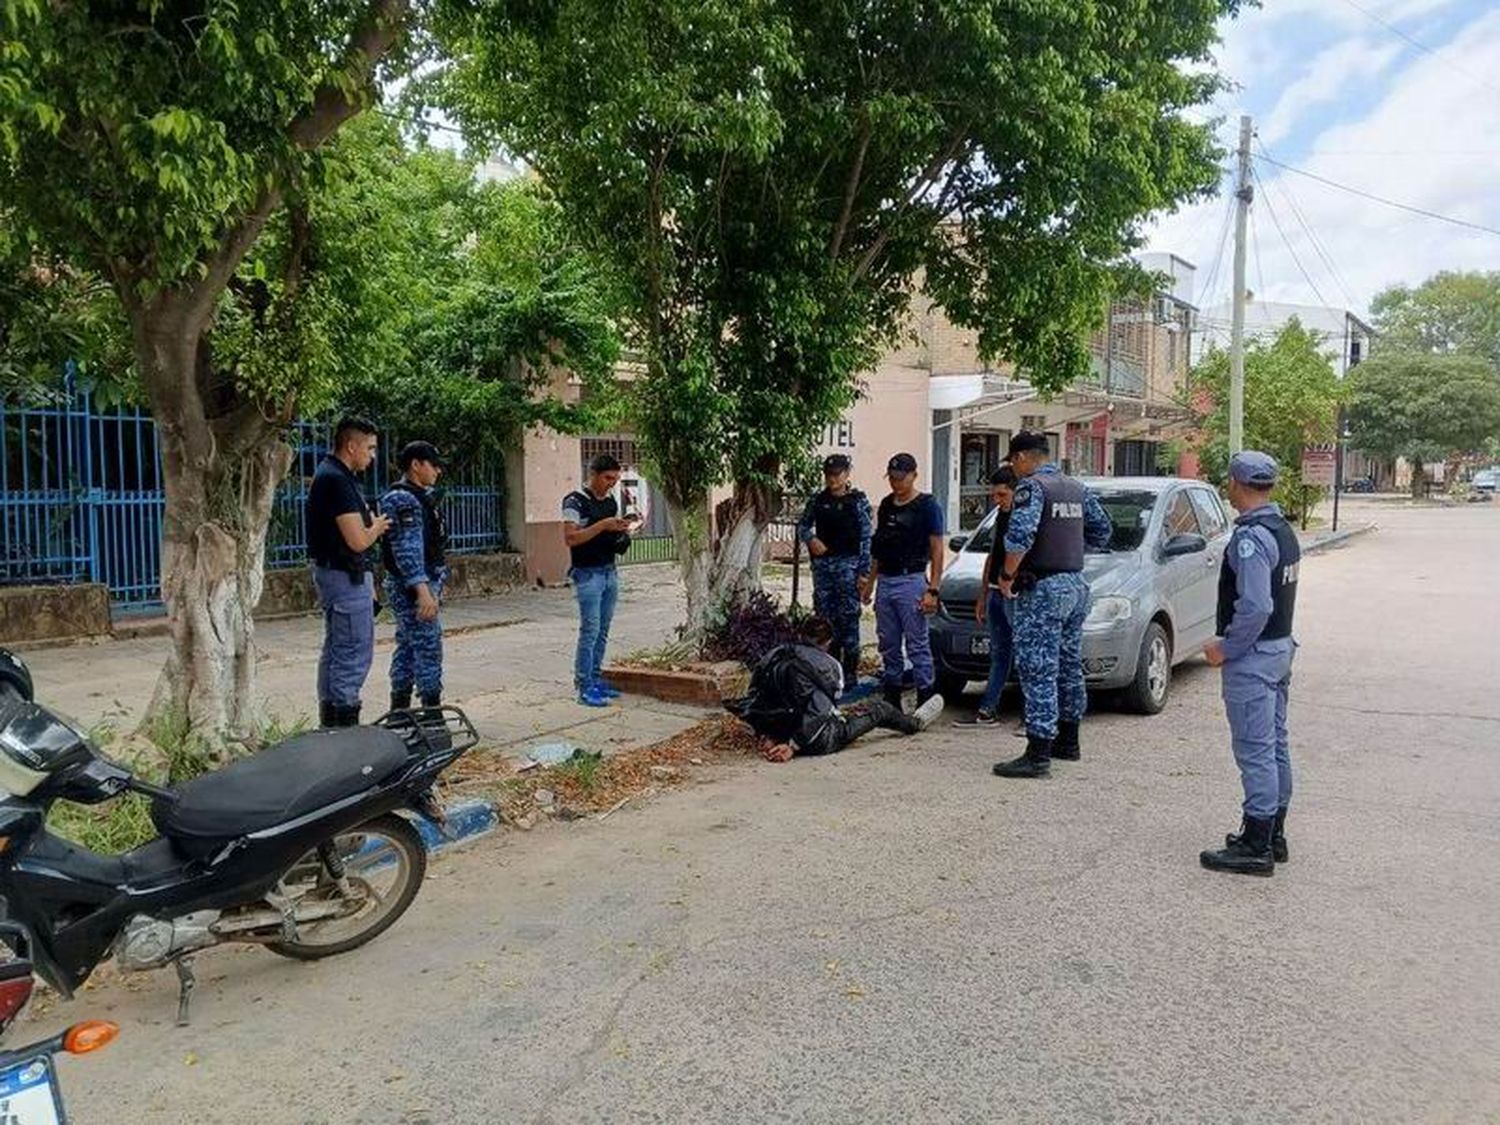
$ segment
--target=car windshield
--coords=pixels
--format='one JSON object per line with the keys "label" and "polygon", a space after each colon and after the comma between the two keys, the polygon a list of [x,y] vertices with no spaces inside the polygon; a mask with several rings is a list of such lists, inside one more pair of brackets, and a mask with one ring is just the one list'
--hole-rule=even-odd
{"label": "car windshield", "polygon": [[1096,490],[1096,496],[1110,518],[1113,526],[1110,542],[1106,550],[1112,552],[1127,552],[1137,550],[1143,541],[1158,494],[1142,490]]}
{"label": "car windshield", "polygon": [[[1142,543],[1157,496],[1155,492],[1137,490],[1127,491],[1096,490],[1095,494],[1111,519],[1113,530],[1109,545],[1101,550],[1112,552],[1127,552],[1136,550]],[[964,544],[963,551],[967,553],[989,553],[992,544],[995,524],[994,511],[990,511],[980,525]]]}

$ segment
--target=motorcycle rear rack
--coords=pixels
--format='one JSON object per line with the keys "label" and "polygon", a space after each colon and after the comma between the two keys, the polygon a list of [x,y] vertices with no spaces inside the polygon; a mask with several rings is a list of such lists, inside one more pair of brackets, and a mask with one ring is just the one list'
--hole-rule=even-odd
{"label": "motorcycle rear rack", "polygon": [[445,754],[455,758],[477,745],[479,741],[478,732],[463,710],[450,704],[434,707],[421,706],[390,711],[373,720],[372,724],[390,730],[403,738],[414,753],[426,756]]}

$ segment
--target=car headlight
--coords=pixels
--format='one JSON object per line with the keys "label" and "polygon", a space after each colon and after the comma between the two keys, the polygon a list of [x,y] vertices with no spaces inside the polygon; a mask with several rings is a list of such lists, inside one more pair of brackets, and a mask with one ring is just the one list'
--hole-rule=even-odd
{"label": "car headlight", "polygon": [[1095,600],[1091,606],[1084,627],[1088,629],[1104,629],[1129,619],[1132,615],[1133,605],[1129,598],[1121,596],[1105,596]]}

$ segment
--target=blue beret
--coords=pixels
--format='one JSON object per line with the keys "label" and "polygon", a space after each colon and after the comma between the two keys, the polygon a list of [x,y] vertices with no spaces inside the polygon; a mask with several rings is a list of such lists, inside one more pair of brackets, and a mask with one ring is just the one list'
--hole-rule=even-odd
{"label": "blue beret", "polygon": [[1231,459],[1229,467],[1230,477],[1239,483],[1261,488],[1266,488],[1274,485],[1277,479],[1278,467],[1274,459],[1266,453],[1253,450],[1244,450],[1234,455]]}

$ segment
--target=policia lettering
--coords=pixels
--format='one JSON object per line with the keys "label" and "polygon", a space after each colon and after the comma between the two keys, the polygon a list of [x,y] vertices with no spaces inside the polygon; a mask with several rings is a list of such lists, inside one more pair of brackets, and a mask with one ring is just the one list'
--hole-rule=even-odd
{"label": "policia lettering", "polygon": [[396,641],[390,668],[392,710],[410,708],[414,687],[424,707],[438,706],[442,695],[442,634],[438,608],[448,571],[446,566],[447,528],[433,488],[445,464],[432,443],[417,441],[402,448],[397,460],[405,476],[382,497],[382,508],[392,521],[392,529],[382,544],[387,598],[396,621]]}
{"label": "policia lettering", "polygon": [[1224,848],[1202,851],[1200,861],[1209,869],[1266,876],[1289,857],[1284,824],[1293,789],[1287,719],[1292,666],[1297,645],[1292,636],[1301,548],[1295,532],[1269,496],[1277,475],[1276,462],[1263,452],[1244,451],[1231,458],[1229,500],[1240,513],[1220,570],[1217,616],[1218,639],[1206,650],[1209,661],[1222,666],[1222,691],[1234,755],[1244,791],[1241,832],[1227,836]]}

